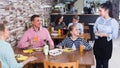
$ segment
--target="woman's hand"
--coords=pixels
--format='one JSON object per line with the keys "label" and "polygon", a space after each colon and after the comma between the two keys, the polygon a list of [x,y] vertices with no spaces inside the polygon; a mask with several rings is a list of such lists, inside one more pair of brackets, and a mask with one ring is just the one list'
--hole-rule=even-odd
{"label": "woman's hand", "polygon": [[104,33],[100,33],[101,37],[109,37],[109,34]]}
{"label": "woman's hand", "polygon": [[102,37],[102,35],[97,31],[96,30],[95,35],[98,36]]}
{"label": "woman's hand", "polygon": [[100,37],[109,37],[109,34],[97,32],[94,34]]}

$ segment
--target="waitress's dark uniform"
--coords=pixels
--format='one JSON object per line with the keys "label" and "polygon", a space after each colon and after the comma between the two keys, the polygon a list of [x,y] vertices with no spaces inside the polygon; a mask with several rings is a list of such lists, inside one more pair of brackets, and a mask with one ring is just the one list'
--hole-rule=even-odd
{"label": "waitress's dark uniform", "polygon": [[94,29],[94,32],[97,31],[101,33],[104,33],[109,34],[109,35],[108,39],[107,37],[103,37],[95,36],[95,40],[94,47],[93,46],[94,53],[96,60],[96,68],[108,68],[108,64],[110,57],[111,59],[112,53],[112,48],[113,48],[112,44],[113,46],[112,39],[117,38],[118,35],[119,25],[115,19],[111,18],[106,19],[102,17],[99,17],[96,21],[96,22],[93,29]]}
{"label": "waitress's dark uniform", "polygon": [[101,37],[103,38],[99,37],[97,38],[99,39],[95,39],[94,48],[93,46],[95,58],[98,59],[110,59],[112,54],[112,40],[108,41],[107,42],[107,37]]}

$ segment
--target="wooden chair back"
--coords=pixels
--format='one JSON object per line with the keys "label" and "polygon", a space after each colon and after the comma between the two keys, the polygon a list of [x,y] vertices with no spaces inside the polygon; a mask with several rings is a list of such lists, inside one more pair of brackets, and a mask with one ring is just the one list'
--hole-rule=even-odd
{"label": "wooden chair back", "polygon": [[89,31],[89,26],[87,25],[84,24],[86,23],[80,23],[83,25],[84,33],[88,33]]}
{"label": "wooden chair back", "polygon": [[85,23],[82,23],[84,30],[84,36],[83,36],[85,41],[88,41],[90,39],[89,26],[84,24]]}
{"label": "wooden chair back", "polygon": [[55,62],[51,62],[44,60],[44,68],[78,68],[79,64],[78,61],[74,62],[65,63]]}

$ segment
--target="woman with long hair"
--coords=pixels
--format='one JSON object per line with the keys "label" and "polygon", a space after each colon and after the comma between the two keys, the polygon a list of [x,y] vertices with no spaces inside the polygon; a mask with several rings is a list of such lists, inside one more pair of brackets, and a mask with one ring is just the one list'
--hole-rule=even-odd
{"label": "woman with long hair", "polygon": [[108,64],[110,57],[111,59],[112,53],[112,45],[113,47],[112,39],[113,39],[117,38],[118,34],[119,26],[118,22],[115,20],[113,16],[112,5],[110,1],[108,1],[104,3],[99,6],[99,12],[100,16],[96,21],[94,27],[95,39],[94,48],[93,46],[94,53],[96,60],[96,68],[108,68]]}
{"label": "woman with long hair", "polygon": [[59,28],[60,29],[65,29],[66,27],[65,23],[63,22],[63,18],[65,18],[61,15],[58,15],[55,22],[51,24],[53,25],[52,26],[51,31],[53,32],[57,32]]}

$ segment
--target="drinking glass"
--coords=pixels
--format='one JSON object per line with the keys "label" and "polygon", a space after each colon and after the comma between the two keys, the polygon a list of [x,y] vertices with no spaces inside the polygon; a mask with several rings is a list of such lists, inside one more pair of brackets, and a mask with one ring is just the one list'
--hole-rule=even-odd
{"label": "drinking glass", "polygon": [[84,49],[83,45],[80,45],[79,51],[80,49],[80,55],[82,56],[83,55],[83,51]]}
{"label": "drinking glass", "polygon": [[34,42],[38,42],[38,36],[36,36],[38,35],[34,36],[33,40]]}

